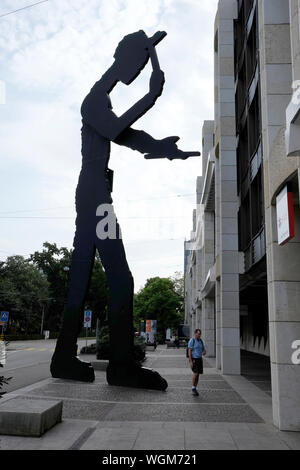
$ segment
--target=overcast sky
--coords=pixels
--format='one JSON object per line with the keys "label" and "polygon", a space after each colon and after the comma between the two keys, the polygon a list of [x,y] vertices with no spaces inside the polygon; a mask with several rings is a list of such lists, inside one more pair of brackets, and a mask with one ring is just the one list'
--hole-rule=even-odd
{"label": "overcast sky", "polygon": [[[0,160],[1,182],[0,217],[0,260],[15,253],[27,256],[35,250],[40,250],[44,241],[55,242],[60,246],[72,247],[75,225],[74,197],[81,164],[80,130],[81,126],[80,105],[90,89],[112,63],[115,48],[124,35],[142,29],[150,36],[158,30],[164,30],[169,34],[157,47],[160,64],[166,79],[163,93],[151,110],[135,124],[135,128],[145,130],[156,138],[177,135],[181,137],[178,146],[184,150],[201,150],[201,129],[204,120],[213,118],[213,27],[218,0],[50,0],[37,6],[0,18],[0,80],[6,85],[6,102],[0,105]],[[128,261],[135,280],[135,291],[139,289],[150,276],[171,276],[176,271],[183,271],[183,243],[192,230],[192,212],[196,202],[196,179],[201,173],[201,158],[192,158],[185,161],[145,160],[142,154],[112,144],[110,166],[115,172],[113,199],[116,213],[121,226]],[[140,76],[128,87],[120,83],[111,94],[114,111],[118,116],[148,91],[151,68],[149,63]],[[31,4],[35,0],[0,0],[0,15]]]}

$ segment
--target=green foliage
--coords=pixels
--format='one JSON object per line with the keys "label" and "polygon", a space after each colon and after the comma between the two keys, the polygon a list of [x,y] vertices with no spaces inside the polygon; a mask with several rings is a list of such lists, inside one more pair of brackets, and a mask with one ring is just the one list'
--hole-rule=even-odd
{"label": "green foliage", "polygon": [[96,354],[96,343],[94,343],[87,346],[87,347],[85,346],[81,348],[80,353],[81,354]]}
{"label": "green foliage", "polygon": [[49,297],[49,284],[47,280],[39,271],[35,266],[21,256],[9,256],[6,261],[1,263],[0,268],[0,309],[9,311],[9,324],[10,330],[19,332],[25,334],[33,334],[39,331],[41,323],[42,308],[44,300]]}
{"label": "green foliage", "polygon": [[56,243],[45,242],[43,245],[43,250],[34,252],[30,257],[31,262],[36,266],[48,281],[50,286],[49,300],[45,303],[45,308],[44,329],[52,331],[58,331],[61,325],[63,311],[67,293],[68,276],[69,274],[68,270],[71,263],[71,251],[64,247],[60,248],[57,247]]}
{"label": "green foliage", "polygon": [[36,334],[20,335],[6,335],[6,337],[10,342],[13,341],[18,341],[35,340],[39,340],[44,339],[44,335]]}
{"label": "green foliage", "polygon": [[168,328],[177,328],[183,320],[183,282],[178,273],[177,272],[174,278],[162,278],[158,277],[147,279],[145,286],[134,296],[134,313],[135,325],[138,326],[141,320],[152,319],[157,321],[157,330],[163,333]]}
{"label": "green foliage", "polygon": [[[99,340],[97,345],[96,343],[96,349],[97,359],[105,360],[109,360],[109,352],[110,348],[109,341],[109,329],[107,324],[100,329]],[[146,347],[144,339],[140,337],[134,337],[134,347],[133,352],[135,360],[142,363],[145,359],[146,353]]]}
{"label": "green foliage", "polygon": [[95,328],[96,326],[96,322],[97,316],[100,320],[100,326],[104,323],[106,316],[107,312],[108,296],[108,288],[107,284],[106,275],[104,271],[98,255],[96,255],[95,261],[92,273],[88,294],[86,300],[86,307],[93,311],[92,322],[92,327]]}
{"label": "green foliage", "polygon": [[[60,329],[67,293],[69,273],[71,262],[72,251],[64,247],[60,248],[54,243],[44,242],[42,251],[36,251],[27,260],[21,256],[12,256],[7,258],[6,262],[0,262],[0,310],[9,311],[9,322],[6,332],[12,340],[33,338],[37,340],[40,333],[42,317],[44,312],[43,330],[50,330],[50,338],[54,338]],[[106,276],[101,264],[100,259],[96,257],[92,273],[89,291],[86,300],[86,308],[93,310],[92,323],[92,328],[95,328],[97,316],[101,319],[105,318],[108,294]]]}
{"label": "green foliage", "polygon": [[[56,244],[45,242],[41,252],[36,252],[30,256],[31,261],[42,271],[49,281],[50,287],[50,296],[52,300],[48,303],[45,318],[45,329],[56,332],[59,331],[61,325],[63,312],[66,300],[72,251],[64,247],[58,248]],[[92,328],[95,328],[97,316],[101,319],[105,317],[108,295],[108,291],[105,272],[103,270],[99,257],[96,256],[87,297],[85,307],[93,311],[92,320]]]}

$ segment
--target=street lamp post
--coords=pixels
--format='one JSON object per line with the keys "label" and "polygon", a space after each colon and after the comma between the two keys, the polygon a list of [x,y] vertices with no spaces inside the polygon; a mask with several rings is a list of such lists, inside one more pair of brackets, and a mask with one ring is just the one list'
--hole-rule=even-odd
{"label": "street lamp post", "polygon": [[42,308],[42,312],[41,327],[40,334],[43,335],[43,330],[44,318],[44,314],[45,308],[43,303]]}

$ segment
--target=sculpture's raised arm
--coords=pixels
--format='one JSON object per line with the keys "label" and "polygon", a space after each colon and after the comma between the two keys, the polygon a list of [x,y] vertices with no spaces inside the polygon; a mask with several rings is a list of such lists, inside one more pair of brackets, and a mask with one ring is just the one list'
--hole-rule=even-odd
{"label": "sculpture's raised arm", "polygon": [[113,141],[123,132],[127,129],[152,107],[153,107],[157,99],[162,93],[164,82],[164,73],[159,70],[153,70],[150,80],[149,92],[141,99],[136,103],[127,111],[119,117],[108,107],[106,90],[100,85],[90,92],[82,103],[81,112],[83,120],[97,131],[102,136]]}

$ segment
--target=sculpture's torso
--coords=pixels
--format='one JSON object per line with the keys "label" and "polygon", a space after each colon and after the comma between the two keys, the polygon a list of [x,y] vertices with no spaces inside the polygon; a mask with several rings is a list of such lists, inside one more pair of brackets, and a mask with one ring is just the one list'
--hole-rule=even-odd
{"label": "sculpture's torso", "polygon": [[[88,219],[96,214],[96,210],[99,205],[112,202],[109,184],[106,173],[107,168],[110,155],[110,140],[102,136],[82,118],[82,127],[81,131],[82,143],[82,166],[76,192],[76,209],[79,216]],[[111,103],[108,95],[104,94],[99,95],[97,88],[99,82],[97,82],[85,100],[88,98],[94,100],[95,106],[99,105],[99,114],[105,105],[111,109]]]}

